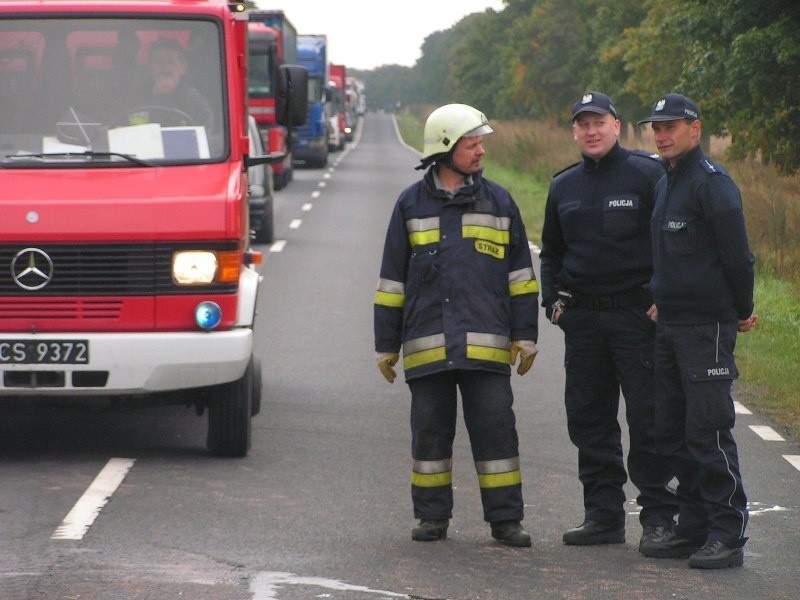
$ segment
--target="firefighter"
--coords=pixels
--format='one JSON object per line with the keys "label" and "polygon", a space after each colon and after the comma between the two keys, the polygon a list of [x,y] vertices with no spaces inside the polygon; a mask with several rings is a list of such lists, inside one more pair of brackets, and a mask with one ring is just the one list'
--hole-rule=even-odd
{"label": "firefighter", "polygon": [[[665,172],[657,157],[624,149],[618,142],[621,125],[614,102],[604,93],[590,90],[573,104],[573,136],[583,160],[556,174],[551,183],[545,210],[541,257],[542,302],[548,318],[565,332],[565,400],[568,434],[578,450],[578,475],[583,487],[584,522],[564,532],[562,539],[567,545],[592,545],[625,542],[626,496],[623,488],[628,474],[639,491],[641,544],[672,529],[677,507],[673,491],[667,486],[673,475],[657,452],[653,435],[654,416],[653,357],[655,327],[646,314],[652,303],[647,285],[652,273],[650,221],[656,183]],[[626,474],[618,415],[620,387],[624,396],[630,443]]]}
{"label": "firefighter", "polygon": [[485,521],[490,523],[492,537],[509,546],[530,547],[532,537],[522,528],[523,506],[519,452],[509,367],[519,359],[518,374],[523,375],[530,369],[536,355],[538,287],[524,224],[514,200],[506,190],[482,176],[483,138],[493,132],[484,113],[465,104],[447,104],[432,112],[425,124],[423,156],[417,169],[426,171],[422,179],[401,192],[389,221],[374,306],[375,351],[379,370],[391,384],[402,347],[405,378],[411,393],[412,466],[411,493],[415,517],[420,521],[412,530],[412,540],[429,541],[445,539],[453,508],[452,453],[457,414],[457,391],[461,394],[463,412],[479,483]]}
{"label": "firefighter", "polygon": [[739,189],[725,169],[704,154],[699,144],[702,127],[700,112],[693,100],[675,93],[663,96],[654,103],[651,116],[639,123],[651,123],[658,151],[670,167],[658,184],[652,222],[654,271],[651,285],[655,304],[650,316],[657,322],[655,351],[656,439],[659,450],[674,464],[678,479],[679,522],[675,529],[641,548],[644,555],[656,558],[687,558],[690,567],[711,569],[742,566],[748,519],[747,501],[740,472],[737,446],[732,431],[736,417],[730,388],[738,374],[733,354],[738,333],[752,330],[758,317],[753,314],[754,256],[750,250]]}

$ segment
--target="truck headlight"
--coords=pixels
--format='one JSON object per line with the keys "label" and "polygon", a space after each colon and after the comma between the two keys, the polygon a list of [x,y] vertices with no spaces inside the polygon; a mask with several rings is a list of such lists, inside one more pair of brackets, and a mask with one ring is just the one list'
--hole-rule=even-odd
{"label": "truck headlight", "polygon": [[172,274],[174,281],[180,285],[209,284],[213,282],[217,272],[218,263],[216,253],[208,251],[184,251],[174,253],[172,264]]}

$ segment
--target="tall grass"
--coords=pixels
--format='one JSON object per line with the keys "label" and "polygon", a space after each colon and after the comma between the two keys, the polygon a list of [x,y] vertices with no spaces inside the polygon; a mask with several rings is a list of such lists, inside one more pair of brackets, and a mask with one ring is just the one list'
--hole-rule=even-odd
{"label": "tall grass", "polygon": [[[784,426],[792,435],[800,437],[800,299],[800,175],[780,177],[773,167],[754,161],[730,162],[723,156],[728,143],[726,139],[711,139],[710,154],[727,168],[741,191],[750,242],[757,259],[755,301],[759,321],[755,330],[739,336],[737,358],[742,377],[736,383],[737,394],[746,397],[750,405]],[[484,160],[485,175],[508,189],[519,205],[530,239],[540,244],[547,192],[552,175],[580,159],[569,128],[530,120],[504,122],[491,121],[495,133],[485,138],[486,156]],[[416,105],[398,114],[398,125],[407,142],[421,150],[424,122],[433,107]],[[625,146],[655,152],[651,132],[627,126],[621,141]]]}

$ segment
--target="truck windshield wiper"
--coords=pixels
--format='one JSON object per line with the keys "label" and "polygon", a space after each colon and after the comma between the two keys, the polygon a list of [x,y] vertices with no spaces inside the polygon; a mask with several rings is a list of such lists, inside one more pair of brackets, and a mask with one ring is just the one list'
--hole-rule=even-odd
{"label": "truck windshield wiper", "polygon": [[41,153],[30,153],[7,155],[3,157],[5,160],[18,161],[34,159],[44,160],[50,158],[63,158],[67,159],[74,158],[81,158],[109,160],[114,157],[118,157],[141,166],[152,166],[151,163],[138,158],[132,155],[122,153],[105,151],[85,151],[83,152],[63,152]]}

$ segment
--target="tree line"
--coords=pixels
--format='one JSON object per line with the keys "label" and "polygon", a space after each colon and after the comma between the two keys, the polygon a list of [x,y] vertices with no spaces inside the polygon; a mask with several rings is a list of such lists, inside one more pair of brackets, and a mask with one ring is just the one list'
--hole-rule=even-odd
{"label": "tree line", "polygon": [[504,10],[470,14],[448,30],[432,33],[422,44],[422,56],[413,67],[390,65],[355,73],[365,84],[370,108],[395,109],[398,105],[461,102],[476,106],[493,119],[531,118],[556,122],[570,122],[572,104],[585,90],[601,90],[613,97],[622,118],[633,122],[649,114],[652,103],[665,92],[682,92],[700,104],[706,133],[729,136],[732,159],[753,158],[772,164],[784,175],[800,171],[800,34],[800,3],[796,0],[504,0]]}

